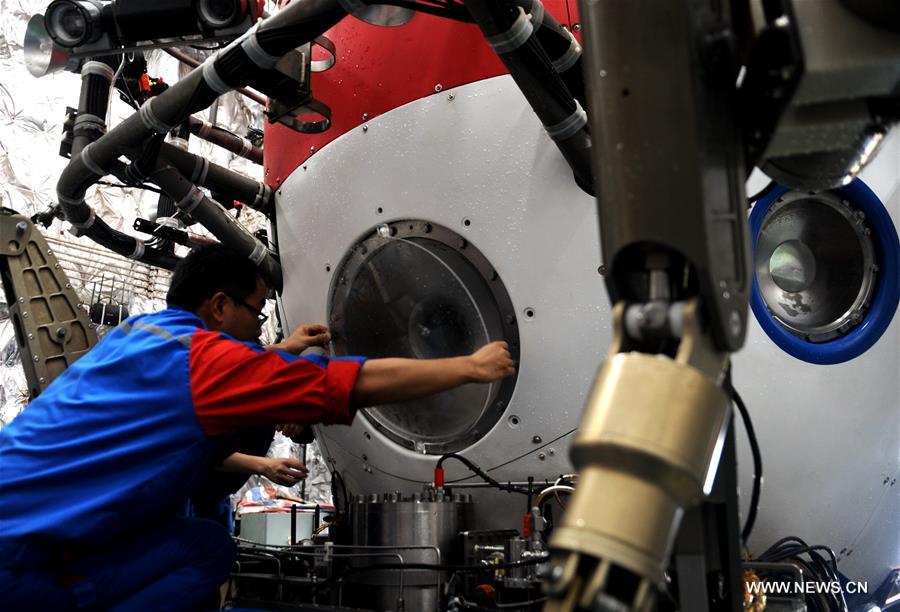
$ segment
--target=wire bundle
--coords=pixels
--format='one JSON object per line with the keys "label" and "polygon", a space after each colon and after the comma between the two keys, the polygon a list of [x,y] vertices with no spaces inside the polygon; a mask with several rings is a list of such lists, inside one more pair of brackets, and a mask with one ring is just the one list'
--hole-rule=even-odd
{"label": "wire bundle", "polygon": [[[801,567],[806,574],[812,577],[816,581],[841,584],[841,588],[838,593],[831,592],[831,589],[823,589],[822,593],[806,594],[806,602],[812,611],[819,612],[844,612],[848,610],[846,601],[843,594],[843,584],[837,565],[837,558],[832,549],[823,545],[809,545],[799,537],[789,536],[779,540],[760,555],[757,560],[764,562],[789,562],[794,563]],[[819,552],[827,554],[827,559]]]}

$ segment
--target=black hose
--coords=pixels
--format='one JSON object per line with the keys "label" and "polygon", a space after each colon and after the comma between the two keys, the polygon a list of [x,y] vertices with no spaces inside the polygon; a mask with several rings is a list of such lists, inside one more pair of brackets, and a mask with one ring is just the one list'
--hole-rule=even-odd
{"label": "black hose", "polygon": [[541,564],[548,561],[549,557],[534,557],[529,559],[513,562],[484,565],[461,565],[414,563],[393,563],[377,564],[347,568],[341,573],[322,582],[319,588],[324,589],[330,588],[333,584],[342,580],[352,574],[372,571],[387,570],[419,570],[450,571],[464,573],[488,573],[500,570],[511,569]]}
{"label": "black hose", "polygon": [[[187,119],[190,115],[209,106],[224,88],[243,85],[258,69],[241,46],[241,42],[236,42],[217,54],[213,60],[215,90],[208,81],[204,69],[196,69],[158,96],[145,103],[139,111],[91,144],[91,155],[86,159],[83,151],[74,155],[62,173],[57,184],[58,200],[67,219],[81,229],[81,233],[118,252],[123,252],[122,244],[130,244],[135,247],[130,256],[143,261],[155,260],[158,256],[134,238],[116,232],[104,224],[99,225],[94,213],[84,201],[86,190],[111,171],[121,154],[140,154],[148,140],[156,134],[164,134]],[[339,21],[346,14],[336,0],[304,0],[287,5],[280,13],[261,24],[257,34],[257,40],[264,53],[277,57],[311,40]],[[266,267],[273,271],[279,266],[270,254],[265,257]],[[247,241],[248,235],[241,237],[239,246]],[[229,236],[239,236],[241,232],[229,232]],[[149,253],[145,256],[138,253],[142,249]]]}
{"label": "black hose", "polygon": [[724,382],[725,391],[737,407],[746,430],[752,454],[754,475],[749,510],[741,534],[742,540],[745,545],[749,540],[757,516],[763,478],[763,469],[760,449],[751,418],[749,412],[740,395],[732,384],[731,368],[729,364]]}
{"label": "black hose", "polygon": [[[114,78],[115,72],[121,64],[122,56],[103,56],[92,58],[83,65],[82,82],[77,113],[73,129],[73,137],[71,149],[71,156],[79,154],[85,146],[98,139],[104,134],[111,83]],[[94,66],[99,69],[93,71]]]}
{"label": "black hose", "polygon": [[455,453],[447,453],[439,458],[436,467],[441,468],[445,459],[455,459],[461,462],[473,472],[495,488],[509,492],[530,495],[528,490],[518,488],[511,485],[505,485],[495,480],[475,464],[468,459]]}
{"label": "black hose", "polygon": [[[549,59],[555,63],[570,52],[570,47],[575,41],[574,36],[557,21],[553,15],[545,10],[541,23],[535,34],[539,43],[544,49]],[[585,85],[582,64],[582,54],[578,52],[577,57],[569,68],[557,72],[573,97],[580,102],[582,106],[586,106],[586,100]],[[536,0],[515,0],[516,4],[533,16]]]}
{"label": "black hose", "polygon": [[[591,165],[591,138],[584,114],[577,110],[576,101],[555,69],[545,50],[536,36],[532,35],[511,51],[495,47],[499,57],[547,131],[572,169],[577,183],[586,192],[593,194],[594,189]],[[523,9],[512,0],[465,0],[465,5],[489,42],[515,30],[516,24],[520,22]]]}

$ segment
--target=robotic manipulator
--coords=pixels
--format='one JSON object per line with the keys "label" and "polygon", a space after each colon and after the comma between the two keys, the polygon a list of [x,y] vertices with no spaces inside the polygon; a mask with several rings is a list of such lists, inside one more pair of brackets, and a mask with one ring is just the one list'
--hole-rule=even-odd
{"label": "robotic manipulator", "polygon": [[[585,27],[594,170],[605,260],[611,264],[606,284],[614,306],[614,342],[590,394],[571,455],[580,476],[579,488],[551,542],[556,555],[549,579],[550,609],[652,609],[666,578],[672,548],[686,512],[715,492],[717,481],[727,479],[723,450],[729,427],[729,354],[740,349],[746,333],[751,276],[744,186],[750,169],[758,165],[772,178],[792,188],[813,191],[847,185],[866,163],[898,116],[897,80],[900,55],[900,10],[889,2],[659,2],[585,0],[580,4]],[[724,520],[721,533],[738,541],[735,527]],[[739,598],[733,593],[722,609],[737,609]],[[606,491],[618,491],[617,500],[599,497]],[[721,551],[724,566],[734,552]]]}
{"label": "robotic manipulator", "polygon": [[[254,2],[219,0],[140,2],[133,0],[55,0],[30,28],[29,64],[38,75],[93,58],[80,68],[89,78],[113,80],[113,67],[103,68],[96,59],[136,48],[213,39],[235,39],[188,76],[142,105],[139,112],[108,132],[103,128],[106,100],[83,98],[69,164],[58,184],[61,212],[81,233],[126,256],[170,268],[175,255],[108,228],[84,202],[85,189],[107,174],[156,182],[183,213],[206,225],[217,238],[247,253],[279,287],[282,269],[273,254],[256,238],[232,223],[220,204],[196,188],[205,185],[271,214],[274,199],[270,187],[233,177],[159,140],[226,91],[250,85],[271,98],[266,116],[301,132],[328,129],[328,113],[309,93],[310,44],[349,14],[394,26],[415,9],[478,25],[563,153],[580,188],[597,196],[607,286],[613,305],[614,340],[589,396],[570,456],[579,474],[578,488],[551,540],[551,563],[546,576],[547,610],[654,610],[668,579],[670,559],[679,531],[704,500],[735,497],[730,406],[729,355],[742,347],[747,328],[751,277],[745,181],[754,166],[791,188],[813,191],[845,185],[862,169],[900,113],[900,8],[891,0],[582,0],[587,115],[541,47],[522,34],[535,13],[533,2],[398,2],[393,8],[352,0],[295,0],[267,20]],[[720,519],[718,563],[729,570],[731,587],[737,585],[741,541],[732,515]],[[720,609],[740,609],[740,594],[734,587],[721,596]]]}

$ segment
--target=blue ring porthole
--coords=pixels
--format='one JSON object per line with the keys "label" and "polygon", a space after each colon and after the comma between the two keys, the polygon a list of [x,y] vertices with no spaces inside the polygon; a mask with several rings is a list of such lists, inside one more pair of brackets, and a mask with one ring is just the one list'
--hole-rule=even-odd
{"label": "blue ring porthole", "polygon": [[[773,342],[790,355],[807,362],[817,364],[837,364],[856,358],[874,345],[888,327],[900,302],[900,243],[892,218],[878,197],[858,178],[846,186],[832,191],[842,199],[865,214],[866,223],[870,229],[878,269],[869,307],[861,321],[843,336],[820,343],[812,342],[791,332],[773,316],[766,304],[754,268],[751,307],[759,324]],[[767,213],[789,190],[783,186],[779,186],[755,204],[750,215],[751,234],[754,253]]]}

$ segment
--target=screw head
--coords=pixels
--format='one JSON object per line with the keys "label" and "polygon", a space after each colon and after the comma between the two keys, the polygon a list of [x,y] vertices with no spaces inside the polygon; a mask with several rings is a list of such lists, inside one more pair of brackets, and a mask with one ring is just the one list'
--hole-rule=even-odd
{"label": "screw head", "polygon": [[368,113],[363,113],[362,118],[364,120],[368,120],[369,116]]}
{"label": "screw head", "polygon": [[451,92],[448,96],[448,100],[451,101],[453,101],[455,97],[456,96],[452,93]]}
{"label": "screw head", "polygon": [[737,311],[732,311],[729,317],[729,325],[732,335],[737,336],[741,334],[742,328],[742,324],[740,316]]}
{"label": "screw head", "polygon": [[536,436],[533,436],[532,441],[534,444],[538,444],[542,443],[542,437],[538,435],[534,435]]}
{"label": "screw head", "polygon": [[36,355],[32,357],[34,362],[38,362],[39,360],[39,356]]}
{"label": "screw head", "polygon": [[362,128],[363,132],[367,132],[368,131],[368,127],[367,125],[363,125]]}
{"label": "screw head", "polygon": [[16,224],[16,227],[17,233],[22,234],[26,231],[28,227],[26,222],[22,221],[21,221]]}
{"label": "screw head", "polygon": [[538,454],[538,458],[539,460],[544,461],[546,458],[546,454],[542,452]]}
{"label": "screw head", "polygon": [[577,23],[572,26],[572,30],[575,32],[577,32],[581,31],[582,27],[580,23]]}
{"label": "screw head", "polygon": [[439,83],[440,84],[436,84],[434,88],[434,91],[439,93],[440,92],[443,90],[443,86]]}

